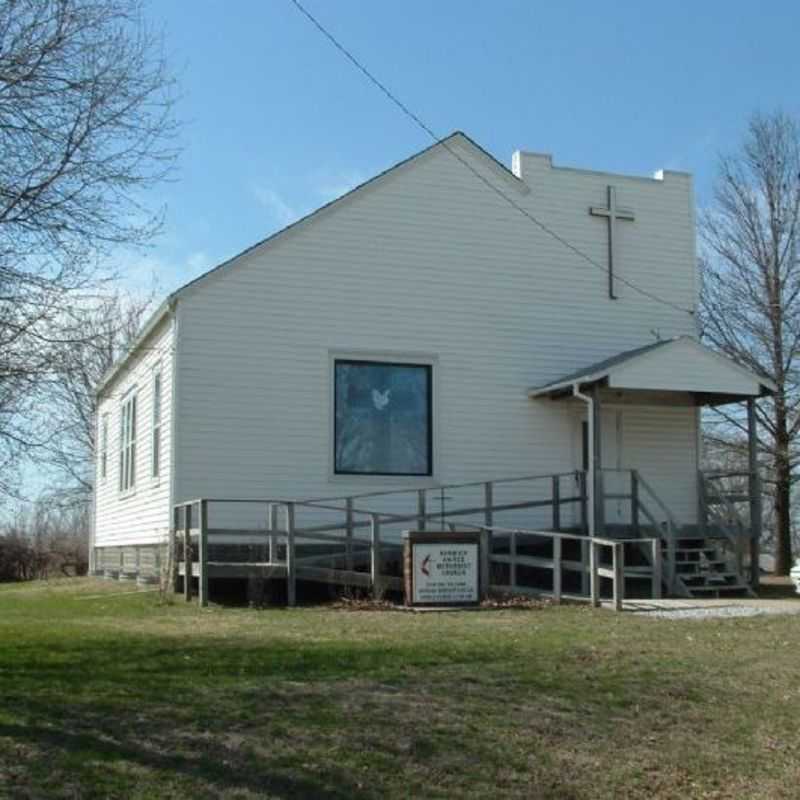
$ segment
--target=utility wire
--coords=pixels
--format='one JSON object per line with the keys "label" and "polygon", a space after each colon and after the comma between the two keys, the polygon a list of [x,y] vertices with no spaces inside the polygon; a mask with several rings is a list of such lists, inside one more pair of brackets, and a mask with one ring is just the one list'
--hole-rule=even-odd
{"label": "utility wire", "polygon": [[[342,55],[410,119],[438,144],[463,165],[481,182],[536,226],[598,270],[608,275],[608,268],[600,264],[536,217],[478,171],[465,159],[450,147],[447,142],[436,134],[428,125],[393,93],[329,31],[325,28],[317,18],[309,12],[299,0],[289,0],[295,7]],[[641,295],[649,299],[694,317],[695,311],[683,307],[642,288],[621,276],[616,275],[615,279]]]}

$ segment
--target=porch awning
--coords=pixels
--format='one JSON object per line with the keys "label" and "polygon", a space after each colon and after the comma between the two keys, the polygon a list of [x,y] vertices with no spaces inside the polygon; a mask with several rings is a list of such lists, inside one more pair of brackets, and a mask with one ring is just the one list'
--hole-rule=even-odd
{"label": "porch awning", "polygon": [[542,386],[529,389],[527,394],[532,398],[556,398],[571,394],[573,385],[581,387],[598,385],[617,390],[629,390],[651,392],[678,392],[693,395],[699,404],[720,404],[775,393],[776,387],[771,380],[741,366],[689,337],[685,336],[660,341],[620,353],[567,374]]}

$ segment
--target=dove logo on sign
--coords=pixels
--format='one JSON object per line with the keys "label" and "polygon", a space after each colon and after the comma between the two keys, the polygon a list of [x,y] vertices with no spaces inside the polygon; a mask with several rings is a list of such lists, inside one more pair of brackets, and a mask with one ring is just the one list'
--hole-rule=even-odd
{"label": "dove logo on sign", "polygon": [[475,604],[480,602],[479,585],[479,542],[477,534],[427,534],[423,532],[409,532],[406,537],[410,545],[410,552],[406,549],[404,568],[409,576],[406,590],[412,604],[430,605]]}
{"label": "dove logo on sign", "polygon": [[380,411],[384,410],[389,403],[391,389],[386,389],[383,393],[373,388],[372,393],[372,398],[375,408]]}

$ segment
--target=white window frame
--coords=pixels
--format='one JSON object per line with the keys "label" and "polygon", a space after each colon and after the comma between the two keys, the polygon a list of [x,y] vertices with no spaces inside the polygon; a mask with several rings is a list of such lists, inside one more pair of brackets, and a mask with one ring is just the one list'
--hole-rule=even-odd
{"label": "white window frame", "polygon": [[157,480],[160,478],[161,460],[161,437],[163,410],[163,380],[161,366],[160,364],[153,368],[152,383],[152,420],[151,443],[151,460],[150,465],[151,477]]}
{"label": "white window frame", "polygon": [[120,442],[119,465],[119,490],[122,495],[130,494],[135,490],[136,482],[136,449],[137,427],[137,392],[133,390],[123,398],[120,408]]}
{"label": "white window frame", "polygon": [[105,481],[108,474],[108,444],[109,422],[109,414],[105,413],[101,415],[100,424],[100,480]]}

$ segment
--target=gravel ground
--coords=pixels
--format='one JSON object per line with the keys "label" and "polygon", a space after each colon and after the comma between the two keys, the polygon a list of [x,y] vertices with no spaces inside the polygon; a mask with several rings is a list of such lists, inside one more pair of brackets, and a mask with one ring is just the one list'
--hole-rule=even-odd
{"label": "gravel ground", "polygon": [[637,610],[637,614],[649,618],[676,619],[705,619],[725,617],[748,617],[765,615],[769,613],[776,613],[757,608],[742,606],[721,606],[723,607],[700,608],[686,608],[667,610]]}

